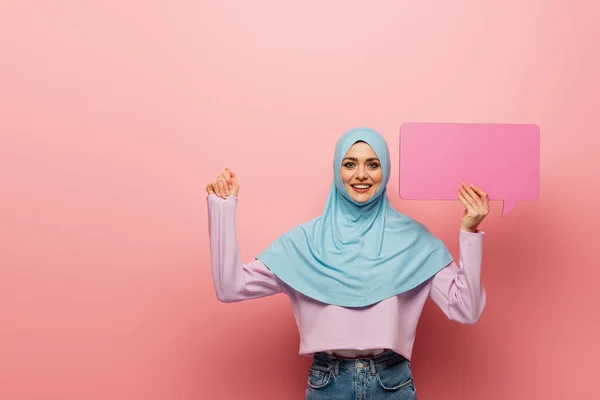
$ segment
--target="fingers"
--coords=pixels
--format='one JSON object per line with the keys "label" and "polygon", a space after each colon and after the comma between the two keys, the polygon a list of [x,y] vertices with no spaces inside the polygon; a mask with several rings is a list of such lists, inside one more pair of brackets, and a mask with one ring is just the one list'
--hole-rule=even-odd
{"label": "fingers", "polygon": [[471,185],[471,187],[482,199],[487,200],[489,195],[480,188],[474,185]]}
{"label": "fingers", "polygon": [[208,184],[207,184],[206,188],[207,192],[208,195],[213,194],[215,193],[212,187],[212,182]]}
{"label": "fingers", "polygon": [[220,190],[218,180],[218,176],[212,183],[212,187],[215,194],[216,195],[219,197],[223,197]]}
{"label": "fingers", "polygon": [[237,196],[239,191],[239,185],[237,181],[236,174],[228,168],[227,168],[211,182],[206,186],[206,188],[208,195],[213,194],[224,199],[231,195]]}
{"label": "fingers", "polygon": [[[479,205],[477,201],[471,194],[467,189],[465,184],[463,184],[459,187],[459,191],[462,196],[463,196],[470,206],[474,208],[474,209],[479,208]],[[476,194],[475,197],[479,197]]]}
{"label": "fingers", "polygon": [[480,197],[482,201],[482,207],[483,207],[485,211],[486,216],[488,212],[489,214],[489,198],[488,194],[476,186],[475,185],[471,185],[471,186],[475,193],[477,193]]}
{"label": "fingers", "polygon": [[462,187],[463,186],[465,190],[468,194],[473,200],[477,206],[481,206],[482,204],[482,202],[479,196],[473,189],[471,186],[464,183],[463,183]]}
{"label": "fingers", "polygon": [[220,189],[219,182],[219,177],[217,177],[217,178],[208,184],[207,183],[206,190],[208,195],[214,194],[218,196],[219,197],[223,197],[222,190]]}
{"label": "fingers", "polygon": [[229,194],[229,185],[226,180],[221,174],[217,179],[219,190],[220,195],[222,198],[226,198]]}
{"label": "fingers", "polygon": [[489,201],[487,193],[486,193],[479,188],[474,185],[467,185],[463,183],[459,188],[459,197],[462,196],[471,209],[465,204],[469,212],[474,216],[486,216],[489,212]]}
{"label": "fingers", "polygon": [[233,188],[232,182],[233,180],[232,175],[228,169],[227,168],[223,174],[222,174],[224,177],[229,190],[230,192]]}
{"label": "fingers", "polygon": [[480,188],[475,185],[472,184],[470,185],[473,191],[478,194],[481,200],[482,204],[482,208],[484,213],[483,215],[488,215],[489,213],[489,197],[487,193]]}
{"label": "fingers", "polygon": [[237,177],[235,173],[229,169],[227,168],[226,167],[225,173],[226,173],[228,177],[228,181],[230,186],[230,191],[234,192],[235,187],[239,185],[237,181]]}
{"label": "fingers", "polygon": [[465,207],[470,215],[475,215],[478,213],[477,212],[475,208],[468,200],[462,192],[459,192],[459,198],[461,202]]}
{"label": "fingers", "polygon": [[208,194],[214,194],[224,199],[232,193],[233,186],[233,182],[235,179],[235,174],[231,170],[227,169],[225,171],[215,178],[215,180],[209,183],[206,188]]}

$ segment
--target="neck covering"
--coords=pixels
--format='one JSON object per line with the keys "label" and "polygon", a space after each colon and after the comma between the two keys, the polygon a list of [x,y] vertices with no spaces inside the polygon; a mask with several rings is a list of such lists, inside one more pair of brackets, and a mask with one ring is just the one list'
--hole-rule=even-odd
{"label": "neck covering", "polygon": [[[364,307],[412,289],[429,279],[453,260],[445,245],[422,224],[407,216],[396,211],[387,198],[386,192],[391,170],[388,145],[380,134],[370,128],[356,128],[345,133],[336,143],[333,164],[334,177],[322,215],[295,227],[283,234],[255,258],[261,260],[283,282],[304,295],[324,303],[347,307]],[[361,140],[370,145],[379,158],[383,176],[382,182],[375,193],[367,202],[359,203],[352,199],[341,178],[342,161],[353,144]]]}

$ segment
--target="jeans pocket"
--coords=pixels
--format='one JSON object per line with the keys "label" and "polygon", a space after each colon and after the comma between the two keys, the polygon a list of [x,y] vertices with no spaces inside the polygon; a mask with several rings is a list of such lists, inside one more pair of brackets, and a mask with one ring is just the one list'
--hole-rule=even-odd
{"label": "jeans pocket", "polygon": [[381,388],[387,391],[395,391],[403,389],[409,389],[414,391],[414,384],[410,366],[408,360],[404,360],[382,368],[378,369],[376,378],[378,383]]}
{"label": "jeans pocket", "polygon": [[313,368],[311,367],[309,371],[308,378],[308,386],[315,390],[320,390],[326,387],[331,381],[331,370],[324,370]]}

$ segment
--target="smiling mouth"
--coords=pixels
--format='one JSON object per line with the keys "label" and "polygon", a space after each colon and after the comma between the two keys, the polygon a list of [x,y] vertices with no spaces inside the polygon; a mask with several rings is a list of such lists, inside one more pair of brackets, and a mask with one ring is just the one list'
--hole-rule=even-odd
{"label": "smiling mouth", "polygon": [[355,191],[359,193],[363,193],[368,192],[372,185],[368,184],[353,184],[355,185],[351,185],[351,186],[354,190]]}

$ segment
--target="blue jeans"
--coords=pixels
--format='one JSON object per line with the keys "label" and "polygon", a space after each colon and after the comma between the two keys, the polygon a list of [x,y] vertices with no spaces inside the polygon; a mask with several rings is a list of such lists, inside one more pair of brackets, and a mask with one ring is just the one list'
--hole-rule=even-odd
{"label": "blue jeans", "polygon": [[306,400],[409,400],[417,400],[416,392],[409,361],[401,355],[390,350],[370,358],[349,359],[339,358],[324,352],[314,353],[313,360],[308,376],[308,386],[306,392]]}

